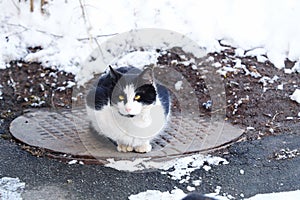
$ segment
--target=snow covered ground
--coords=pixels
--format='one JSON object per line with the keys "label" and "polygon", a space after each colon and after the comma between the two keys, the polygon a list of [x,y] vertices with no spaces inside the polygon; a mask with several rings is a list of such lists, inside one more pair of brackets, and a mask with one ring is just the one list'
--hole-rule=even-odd
{"label": "snow covered ground", "polygon": [[[131,1],[121,0],[112,2],[93,0],[63,1],[51,1],[45,6],[46,14],[42,15],[38,9],[39,1],[35,1],[35,11],[30,14],[29,3],[24,1],[10,0],[12,1],[0,0],[0,7],[1,11],[0,16],[1,27],[0,32],[1,37],[0,42],[0,68],[6,68],[9,61],[19,59],[42,62],[44,66],[55,66],[59,69],[77,74],[80,66],[92,51],[100,44],[117,33],[122,33],[133,29],[150,28],[160,28],[175,31],[189,37],[210,52],[220,50],[219,40],[238,48],[240,54],[258,56],[265,55],[279,68],[284,68],[284,60],[288,58],[293,61],[297,61],[296,66],[299,66],[300,54],[300,27],[296,25],[300,16],[300,2],[296,0],[280,1],[265,0],[243,1],[234,1],[230,0],[196,1],[191,0],[185,1]],[[42,47],[38,52],[30,52],[27,47]]]}

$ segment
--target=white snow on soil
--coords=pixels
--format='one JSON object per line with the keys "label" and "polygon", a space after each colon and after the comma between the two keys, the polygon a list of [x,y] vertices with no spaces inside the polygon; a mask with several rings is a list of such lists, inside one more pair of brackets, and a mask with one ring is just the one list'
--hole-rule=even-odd
{"label": "white snow on soil", "polygon": [[[213,157],[209,155],[207,156],[200,154],[197,154],[193,155],[177,159],[172,162],[170,162],[160,168],[161,169],[165,170],[165,172],[171,179],[175,180],[179,180],[183,181],[184,180],[188,181],[189,177],[190,174],[197,169],[201,169],[202,168],[207,171],[210,170],[212,165],[227,164],[228,164],[228,161],[222,158],[218,157]],[[169,169],[174,169],[170,172]],[[206,167],[209,166],[209,168]]]}
{"label": "white snow on soil", "polygon": [[285,199],[290,200],[298,200],[300,196],[300,190],[298,190],[294,191],[282,192],[276,193],[262,194],[258,194],[250,198],[246,199],[247,200],[281,200]]}
{"label": "white snow on soil", "polygon": [[154,167],[150,164],[153,162],[149,162],[149,159],[151,158],[138,158],[132,161],[130,160],[119,160],[115,161],[114,158],[109,158],[111,159],[107,159],[108,162],[109,163],[104,166],[116,169],[120,171],[127,171],[132,172],[147,169],[148,167],[150,168]]}
{"label": "white snow on soil", "polygon": [[[129,200],[141,200],[139,199],[148,200],[180,200],[186,196],[188,194],[186,194],[180,189],[175,189],[170,192],[166,191],[167,192],[163,192],[156,190],[148,190],[128,197]],[[244,199],[245,200],[280,200],[284,199],[293,200],[298,200],[300,195],[300,190],[295,190],[297,191],[282,192],[276,193],[258,194],[252,197]],[[215,193],[204,194],[204,196],[211,197],[217,200],[226,200],[235,199],[230,195],[223,196],[219,194],[220,192],[218,188],[217,188]]]}
{"label": "white snow on soil", "polygon": [[25,183],[20,181],[20,179],[19,178],[3,177],[0,180],[0,199],[3,200],[22,200],[21,195],[25,187]]}
{"label": "white snow on soil", "polygon": [[157,61],[158,56],[160,56],[160,54],[154,51],[134,51],[136,52],[131,52],[125,55],[118,60],[117,61],[115,64],[115,65],[120,67],[123,66],[134,66],[141,69],[142,68],[146,65],[148,65],[156,63]]}
{"label": "white snow on soil", "polygon": [[[186,35],[210,52],[218,51],[224,48],[219,45],[218,40],[222,40],[222,43],[237,47],[237,53],[241,56],[245,54],[255,56],[262,61],[267,58],[279,68],[284,68],[284,60],[288,58],[296,63],[291,72],[300,71],[300,26],[297,26],[300,15],[300,1],[294,0],[280,1],[264,0],[234,1],[230,0],[196,1],[192,0],[182,1],[133,1],[121,0],[110,2],[102,0],[68,1],[50,1],[44,8],[46,14],[41,14],[39,7],[39,1],[35,0],[35,11],[31,13],[29,7],[29,2],[15,0],[7,1],[1,0],[0,5],[0,21],[1,25],[0,34],[0,69],[9,68],[9,62],[16,59],[41,62],[46,67],[54,67],[67,72],[71,72],[76,75],[80,72],[80,69],[94,49],[99,48],[103,42],[117,34],[136,29],[149,28],[160,28],[174,31]],[[28,47],[38,47],[42,49],[35,52],[29,50]],[[132,64],[137,64],[132,57]]]}
{"label": "white snow on soil", "polygon": [[290,98],[300,104],[300,89],[296,89],[290,97]]}
{"label": "white snow on soil", "polygon": [[131,200],[179,200],[185,197],[187,195],[180,189],[175,189],[170,192],[166,191],[167,192],[161,192],[157,190],[148,190],[144,192],[142,192],[138,194],[129,196],[128,199]]}
{"label": "white snow on soil", "polygon": [[[209,155],[196,154],[184,157],[171,159],[167,161],[161,162],[151,161],[151,158],[139,158],[132,161],[130,160],[121,160],[107,159],[108,164],[104,165],[121,171],[128,171],[132,172],[147,169],[156,169],[160,170],[162,174],[167,174],[171,179],[178,180],[183,180],[182,178],[191,175],[189,174],[197,169],[202,168],[207,171],[211,169],[211,165],[228,164],[228,161],[222,158],[218,157],[214,157]],[[209,169],[206,167],[210,167]]]}

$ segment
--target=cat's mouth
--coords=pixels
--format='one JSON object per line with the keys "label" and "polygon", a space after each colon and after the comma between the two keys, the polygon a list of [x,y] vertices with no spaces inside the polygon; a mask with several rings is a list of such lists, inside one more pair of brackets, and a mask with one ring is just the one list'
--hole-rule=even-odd
{"label": "cat's mouth", "polygon": [[132,118],[136,116],[137,115],[126,114],[128,115],[122,114],[120,111],[119,113],[120,115],[124,117]]}

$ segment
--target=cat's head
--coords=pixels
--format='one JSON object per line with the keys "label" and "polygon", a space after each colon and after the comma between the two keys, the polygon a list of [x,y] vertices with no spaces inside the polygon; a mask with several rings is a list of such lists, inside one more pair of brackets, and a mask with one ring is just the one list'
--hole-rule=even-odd
{"label": "cat's head", "polygon": [[115,86],[112,92],[111,99],[111,105],[115,107],[122,116],[132,117],[138,115],[145,109],[150,105],[154,104],[157,96],[156,90],[154,86],[153,80],[152,69],[148,68],[142,71],[138,70],[134,68],[130,70],[123,73],[122,74],[120,70],[118,71],[110,67],[110,74],[109,72],[110,77],[115,84]]}

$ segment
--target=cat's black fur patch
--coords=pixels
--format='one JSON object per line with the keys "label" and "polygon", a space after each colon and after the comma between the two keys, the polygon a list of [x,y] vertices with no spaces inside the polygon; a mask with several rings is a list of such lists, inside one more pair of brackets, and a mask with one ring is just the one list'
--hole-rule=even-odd
{"label": "cat's black fur patch", "polygon": [[156,99],[156,95],[157,95],[155,88],[154,89],[153,85],[147,84],[146,85],[142,85],[144,86],[139,87],[135,90],[137,95],[139,95],[142,97],[138,100],[137,101],[142,103],[148,105],[152,104]]}
{"label": "cat's black fur patch", "polygon": [[216,200],[216,199],[212,197],[208,197],[204,195],[197,193],[192,193],[190,194],[181,200]]}
{"label": "cat's black fur patch", "polygon": [[107,105],[109,102],[114,103],[118,103],[118,96],[123,95],[123,88],[127,85],[134,84],[136,89],[135,93],[142,97],[137,101],[147,105],[154,103],[156,99],[157,94],[163,106],[166,116],[169,112],[170,102],[169,92],[163,85],[156,84],[156,90],[152,84],[152,74],[150,77],[147,70],[143,71],[134,67],[122,67],[115,69],[110,68],[108,72],[104,74],[100,77],[96,87],[90,90],[87,96],[87,105],[92,108],[96,110],[101,110],[103,106]]}

